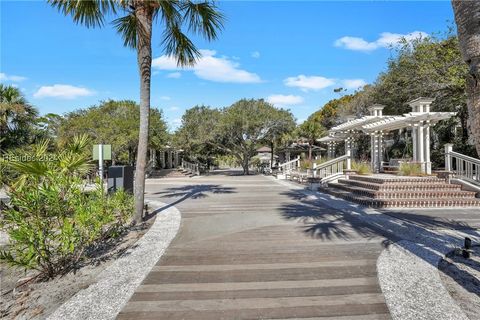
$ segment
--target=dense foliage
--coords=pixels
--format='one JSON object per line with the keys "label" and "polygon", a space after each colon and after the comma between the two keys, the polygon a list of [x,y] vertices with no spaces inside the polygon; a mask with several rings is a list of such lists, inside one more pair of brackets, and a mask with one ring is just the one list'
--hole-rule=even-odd
{"label": "dense foliage", "polygon": [[91,169],[87,150],[90,146],[88,139],[84,136],[73,138],[62,151],[52,153],[48,152],[48,142],[46,141],[35,146],[30,153],[24,155],[25,159],[17,159],[13,153],[4,158],[4,164],[18,172],[17,178],[9,182],[8,189],[10,202],[7,208],[2,211],[1,229],[9,235],[9,245],[0,252],[0,258],[12,265],[38,270],[42,276],[49,278],[69,270],[84,256],[85,250],[108,238],[115,237],[128,222],[133,212],[133,198],[122,191],[106,196],[102,186],[98,180],[91,191],[86,191],[85,176]]}
{"label": "dense foliage", "polygon": [[241,165],[245,174],[248,174],[251,159],[256,155],[257,148],[264,144],[274,145],[276,141],[280,139],[284,133],[293,130],[295,126],[295,121],[293,116],[289,111],[276,108],[262,99],[257,100],[251,99],[242,99],[229,107],[222,109],[212,109],[204,106],[192,108],[185,113],[182,119],[182,125],[176,133],[175,140],[179,147],[183,148],[187,157],[198,160],[210,158],[216,155],[232,155]]}
{"label": "dense foliage", "polygon": [[[93,143],[100,144],[112,144],[112,160],[113,164],[119,162],[133,164],[138,143],[139,131],[139,106],[135,102],[127,100],[119,101],[110,100],[102,102],[97,106],[93,106],[87,109],[80,109],[66,114],[58,130],[58,140],[61,145],[73,136],[81,134],[88,135]],[[167,128],[161,111],[152,107],[150,111],[149,148],[163,148],[168,139]]]}

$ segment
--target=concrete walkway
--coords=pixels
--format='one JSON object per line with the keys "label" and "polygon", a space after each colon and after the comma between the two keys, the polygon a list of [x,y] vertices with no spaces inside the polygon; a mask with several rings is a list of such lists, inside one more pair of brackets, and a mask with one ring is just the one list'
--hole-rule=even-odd
{"label": "concrete walkway", "polygon": [[356,219],[344,219],[337,210],[303,201],[295,191],[261,176],[238,176],[228,173],[189,179],[160,179],[147,184],[147,197],[175,205],[182,213],[182,223],[179,233],[165,254],[142,283],[119,315],[118,319],[293,319],[310,318],[354,320],[391,319],[379,286],[376,269],[376,261],[387,242],[380,230],[375,230]]}

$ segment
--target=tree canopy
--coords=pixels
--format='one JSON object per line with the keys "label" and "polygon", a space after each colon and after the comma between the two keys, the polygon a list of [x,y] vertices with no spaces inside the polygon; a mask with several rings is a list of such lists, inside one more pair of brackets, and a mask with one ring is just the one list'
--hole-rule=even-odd
{"label": "tree canopy", "polygon": [[[74,136],[82,134],[88,135],[93,143],[102,144],[112,144],[112,162],[132,163],[138,141],[139,119],[139,106],[135,102],[127,100],[118,101],[110,100],[102,102],[97,106],[93,106],[87,109],[80,109],[66,114],[58,130],[58,138],[60,144],[70,140]],[[161,111],[152,107],[150,121],[149,143],[151,148],[162,148],[168,140],[167,128]]]}
{"label": "tree canopy", "polygon": [[197,159],[206,158],[213,155],[228,154],[235,157],[242,166],[245,174],[249,174],[249,167],[251,158],[256,155],[256,151],[262,144],[271,143],[282,136],[286,132],[295,128],[295,120],[290,111],[276,108],[262,99],[243,99],[228,107],[221,109],[214,109],[203,106],[198,106],[186,111],[182,119],[182,124],[176,133],[176,141],[185,151],[186,156]]}

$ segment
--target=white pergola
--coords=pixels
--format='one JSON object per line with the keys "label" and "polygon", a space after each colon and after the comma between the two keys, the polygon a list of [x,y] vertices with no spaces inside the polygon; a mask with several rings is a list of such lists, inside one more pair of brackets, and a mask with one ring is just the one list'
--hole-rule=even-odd
{"label": "white pergola", "polygon": [[332,136],[329,135],[316,140],[317,142],[321,142],[327,144],[327,157],[330,158],[334,158],[335,156],[335,148],[337,144],[345,140],[343,139],[338,137]]}
{"label": "white pergola", "polygon": [[[430,127],[440,121],[453,117],[457,113],[453,112],[430,112],[430,106],[434,99],[426,98],[422,97],[409,102],[412,112],[406,114],[394,116],[382,116],[384,105],[373,105],[369,109],[371,115],[349,121],[332,128],[329,132],[329,138],[344,139],[346,151],[352,149],[353,133],[358,132],[362,132],[371,136],[371,156],[372,168],[375,172],[379,172],[381,168],[382,157],[383,135],[388,132],[405,128],[411,128],[412,132],[413,148],[413,161],[420,164],[423,172],[431,174],[430,145]],[[319,140],[319,141],[328,143],[329,140],[322,141],[325,137]]]}

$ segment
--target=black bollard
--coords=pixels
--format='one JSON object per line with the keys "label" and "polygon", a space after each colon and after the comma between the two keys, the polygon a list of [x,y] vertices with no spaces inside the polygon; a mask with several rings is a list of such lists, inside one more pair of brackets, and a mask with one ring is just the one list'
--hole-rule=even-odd
{"label": "black bollard", "polygon": [[471,249],[472,245],[472,240],[470,238],[466,237],[465,236],[464,247],[464,248],[468,250],[469,249]]}

